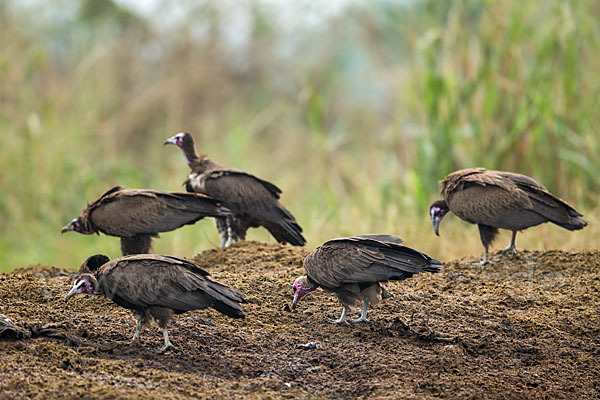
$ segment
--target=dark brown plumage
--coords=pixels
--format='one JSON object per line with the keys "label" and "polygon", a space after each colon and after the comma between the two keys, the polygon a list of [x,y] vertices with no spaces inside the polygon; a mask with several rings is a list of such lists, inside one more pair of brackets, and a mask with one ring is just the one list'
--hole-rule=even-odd
{"label": "dark brown plumage", "polygon": [[82,264],[79,276],[64,301],[68,301],[73,295],[80,293],[105,296],[120,306],[132,310],[137,321],[137,327],[132,341],[138,341],[143,325],[153,317],[162,330],[164,338],[164,346],[161,351],[166,350],[171,344],[168,337],[167,326],[173,314],[179,314],[187,311],[211,307],[224,314],[234,318],[244,318],[240,304],[245,302],[241,294],[234,289],[211,279],[208,273],[189,261],[176,257],[160,255],[141,254],[122,257],[111,261],[105,255],[96,255],[89,258]]}
{"label": "dark brown plumage", "polygon": [[152,237],[157,237],[159,232],[165,232],[173,230],[187,224],[192,224],[205,217],[226,217],[230,215],[229,210],[221,206],[219,201],[200,194],[167,192],[155,190],[128,189],[117,186],[108,191],[84,209],[80,217],[75,218],[72,222],[63,228],[61,232],[74,231],[84,234],[102,233],[121,238],[121,249],[123,255],[148,253],[151,248]]}
{"label": "dark brown plumage", "polygon": [[488,249],[498,234],[498,228],[511,230],[513,232],[510,246],[501,250],[516,253],[515,242],[517,232],[546,222],[551,222],[571,231],[581,229],[587,225],[581,214],[574,209],[563,200],[553,195],[542,185],[530,177],[515,173],[489,170],[482,168],[473,168],[456,171],[440,182],[441,193],[444,199],[433,203],[430,208],[430,214],[434,227],[434,231],[438,235],[440,221],[449,210],[465,221],[478,225],[481,239],[484,246],[484,257],[481,264],[488,264]]}
{"label": "dark brown plumage", "polygon": [[205,156],[197,156],[194,141],[191,135],[187,133],[180,133],[167,140],[164,144],[174,144],[181,148],[192,171],[184,183],[188,192],[201,193],[221,200],[225,206],[231,210],[233,215],[229,218],[217,218],[217,225],[223,246],[229,246],[232,240],[245,240],[247,228],[264,226],[278,242],[301,246],[306,242],[302,234],[302,230],[291,213],[279,202],[281,191],[278,187],[269,182],[243,171],[218,164],[212,161]]}
{"label": "dark brown plumage", "polygon": [[342,316],[333,323],[345,322],[347,309],[362,303],[362,313],[360,318],[350,322],[366,321],[368,303],[375,304],[389,295],[379,283],[391,280],[403,280],[421,272],[438,272],[442,266],[440,262],[422,253],[401,245],[402,239],[393,235],[379,234],[370,234],[351,237],[334,239],[326,242],[307,256],[304,261],[304,268],[307,274],[296,279],[294,286],[294,301],[291,308],[295,308],[298,302],[304,295],[320,286],[325,290],[336,294],[343,306]]}

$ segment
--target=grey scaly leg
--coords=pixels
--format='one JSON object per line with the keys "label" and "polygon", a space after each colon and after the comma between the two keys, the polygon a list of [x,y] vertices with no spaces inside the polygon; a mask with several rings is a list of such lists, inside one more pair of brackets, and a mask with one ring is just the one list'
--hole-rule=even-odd
{"label": "grey scaly leg", "polygon": [[144,320],[144,317],[137,317],[136,315],[137,326],[133,337],[131,343],[138,343],[142,329],[143,324]]}
{"label": "grey scaly leg", "polygon": [[509,246],[498,251],[499,253],[512,252],[514,256],[517,252],[516,246],[515,246],[517,231],[512,231],[512,235],[511,242]]}
{"label": "grey scaly leg", "polygon": [[220,217],[216,219],[218,231],[221,238],[221,247],[225,248],[230,246],[232,242],[232,230],[231,226],[233,222],[233,217]]}
{"label": "grey scaly leg", "polygon": [[165,326],[164,328],[162,328],[164,339],[164,346],[158,350],[160,351],[158,352],[164,352],[170,347],[172,347],[172,343],[169,341],[167,329]]}
{"label": "grey scaly leg", "polygon": [[486,246],[484,249],[484,256],[482,260],[478,263],[474,264],[478,266],[483,266],[488,264],[490,263],[488,255],[488,250]]}
{"label": "grey scaly leg", "polygon": [[229,224],[228,223],[227,230],[227,240],[223,247],[227,247],[231,246],[232,240],[232,230]]}
{"label": "grey scaly leg", "polygon": [[342,313],[339,319],[335,320],[329,320],[329,322],[333,324],[337,324],[345,322],[346,324],[348,323],[346,320],[346,314],[347,310],[345,304],[343,307]]}
{"label": "grey scaly leg", "polygon": [[367,322],[371,322],[366,318],[367,314],[368,302],[368,298],[364,298],[362,311],[361,316],[357,319],[349,321],[352,323]]}
{"label": "grey scaly leg", "polygon": [[218,231],[219,235],[221,239],[221,247],[226,247],[226,243],[230,235],[229,232],[230,232],[229,223],[229,218],[227,217],[217,217],[219,218],[215,218]]}

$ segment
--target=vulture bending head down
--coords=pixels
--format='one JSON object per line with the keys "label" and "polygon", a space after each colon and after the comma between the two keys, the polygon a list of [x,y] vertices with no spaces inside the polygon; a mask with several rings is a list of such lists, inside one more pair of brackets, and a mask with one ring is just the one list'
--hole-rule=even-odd
{"label": "vulture bending head down", "polygon": [[167,331],[167,325],[173,314],[179,314],[187,311],[211,307],[228,316],[235,318],[244,318],[240,304],[245,302],[242,296],[237,290],[213,280],[208,273],[188,260],[170,256],[145,254],[125,256],[111,261],[106,256],[98,254],[90,257],[81,266],[80,273],[65,299],[66,302],[75,294],[103,295],[122,307],[132,310],[137,321],[133,342],[138,342],[144,324],[154,319],[162,330],[164,338],[164,345],[160,351],[164,351],[171,346]]}
{"label": "vulture bending head down", "polygon": [[129,189],[118,186],[108,191],[85,208],[81,215],[62,228],[61,233],[72,231],[84,234],[102,233],[121,238],[121,249],[123,255],[148,253],[150,251],[152,238],[157,237],[159,232],[165,232],[173,230],[188,224],[192,224],[205,217],[227,217],[232,213],[226,208],[221,206],[219,201],[200,194],[188,193],[167,192],[156,190]]}
{"label": "vulture bending head down", "polygon": [[302,234],[302,229],[293,216],[279,201],[281,190],[275,185],[244,171],[215,163],[204,155],[198,157],[193,137],[188,133],[178,133],[163,144],[173,144],[180,148],[184,154],[191,171],[184,183],[188,192],[200,193],[221,200],[224,206],[231,210],[232,216],[225,218],[216,218],[217,228],[222,239],[223,248],[229,246],[233,240],[237,241],[244,240],[248,228],[264,226],[279,243],[289,243],[296,246],[303,246],[306,241]]}
{"label": "vulture bending head down", "polygon": [[446,214],[451,211],[460,218],[470,223],[477,224],[484,249],[484,257],[480,265],[488,264],[488,249],[497,236],[499,228],[513,231],[510,245],[499,251],[516,253],[515,245],[517,232],[546,222],[551,222],[570,231],[583,229],[587,224],[581,214],[563,200],[553,195],[542,185],[530,177],[516,173],[488,170],[481,168],[473,168],[456,171],[450,174],[440,183],[440,190],[443,200],[436,201],[430,207],[430,214],[435,234],[439,236],[439,225]]}
{"label": "vulture bending head down", "polygon": [[389,295],[379,283],[391,280],[403,280],[421,272],[439,272],[442,264],[426,255],[410,248],[401,245],[402,239],[393,235],[379,234],[368,234],[329,240],[307,256],[304,261],[304,267],[307,274],[296,279],[293,285],[294,298],[292,308],[308,293],[320,287],[336,294],[343,306],[341,317],[332,323],[346,322],[347,309],[362,303],[362,312],[360,318],[350,321],[354,323],[366,321],[368,303],[375,304]]}

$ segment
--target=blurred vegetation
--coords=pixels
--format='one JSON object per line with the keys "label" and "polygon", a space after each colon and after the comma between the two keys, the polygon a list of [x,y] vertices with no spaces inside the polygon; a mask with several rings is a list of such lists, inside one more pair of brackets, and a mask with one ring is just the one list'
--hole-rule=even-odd
{"label": "blurred vegetation", "polygon": [[[476,228],[450,216],[441,226],[441,238],[434,237],[427,213],[430,202],[437,197],[438,181],[453,170],[474,166],[517,171],[534,177],[586,214],[590,227],[573,234],[554,226],[542,226],[518,237],[517,246],[533,248],[597,247],[600,180],[599,94],[600,90],[600,3],[596,1],[395,1],[349,2],[340,12],[313,24],[299,24],[279,7],[260,1],[178,3],[164,2],[156,17],[143,17],[112,1],[56,1],[23,3],[13,0],[0,4],[0,271],[36,262],[75,267],[90,254],[102,252],[114,257],[119,256],[119,240],[111,237],[58,233],[80,210],[113,185],[178,191],[189,169],[177,148],[161,146],[166,138],[182,130],[194,133],[199,151],[222,163],[245,169],[282,187],[284,203],[301,222],[311,249],[331,237],[369,232],[396,233],[411,245],[441,259],[482,252]],[[207,220],[164,235],[154,244],[154,252],[189,256],[220,243],[213,221]],[[186,8],[177,24],[157,24],[173,3]],[[318,6],[306,1],[297,15],[319,14]],[[252,230],[248,238],[273,242],[265,230]],[[232,9],[247,22],[242,30],[232,15]]]}

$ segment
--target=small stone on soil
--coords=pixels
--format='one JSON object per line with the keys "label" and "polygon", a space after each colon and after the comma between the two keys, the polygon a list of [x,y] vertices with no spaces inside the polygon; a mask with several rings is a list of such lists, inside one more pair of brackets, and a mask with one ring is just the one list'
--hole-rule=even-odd
{"label": "small stone on soil", "polygon": [[321,347],[314,342],[310,342],[305,344],[300,344],[295,347],[297,349],[309,350],[310,349],[317,349]]}

